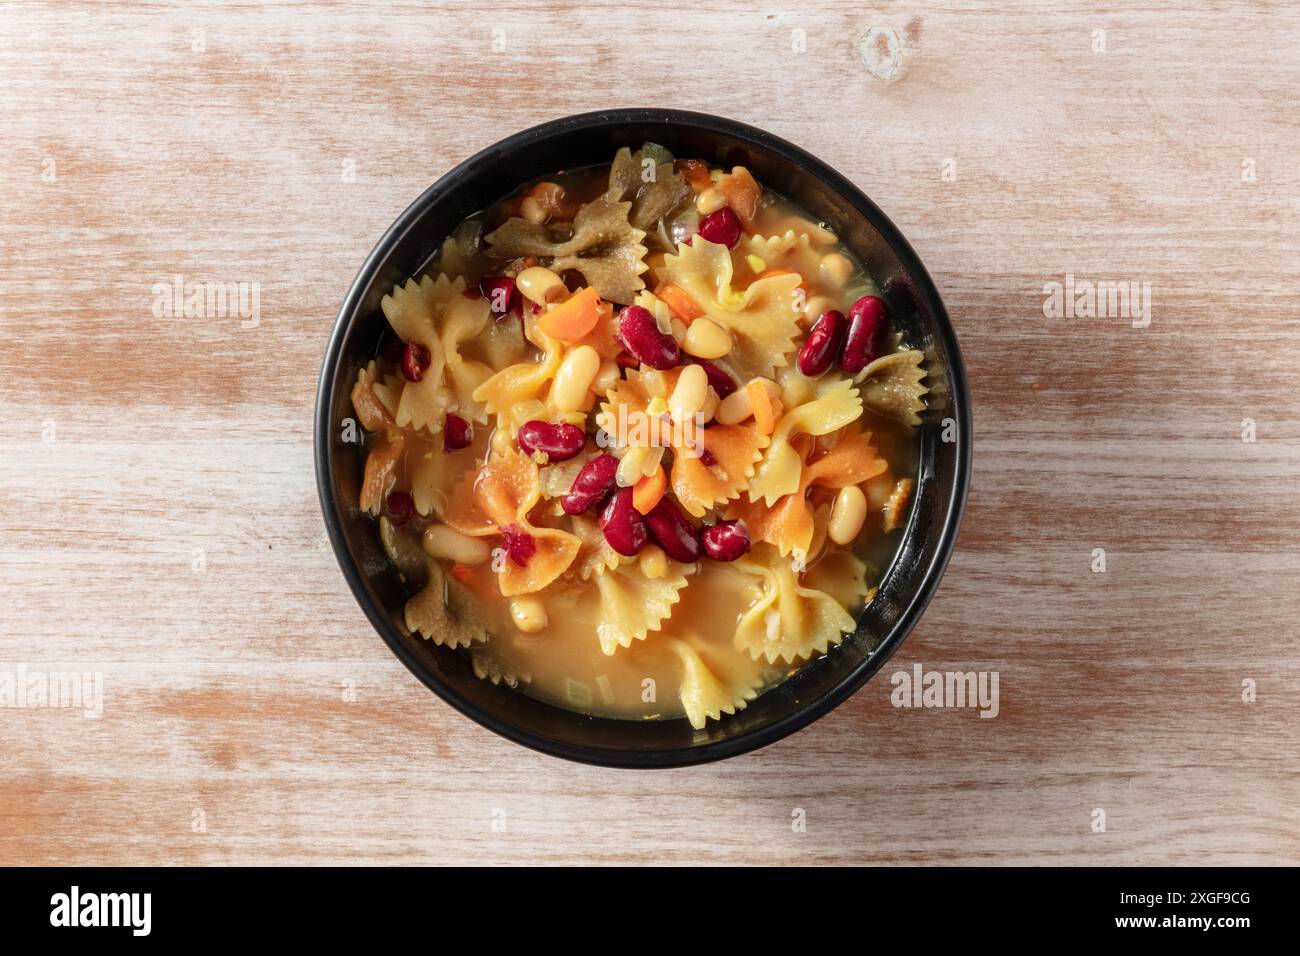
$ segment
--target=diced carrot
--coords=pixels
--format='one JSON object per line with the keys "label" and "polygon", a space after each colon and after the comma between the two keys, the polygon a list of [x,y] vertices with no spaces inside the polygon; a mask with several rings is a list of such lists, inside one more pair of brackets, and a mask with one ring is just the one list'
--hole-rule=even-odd
{"label": "diced carrot", "polygon": [[599,295],[593,287],[585,287],[568,299],[560,303],[541,316],[538,321],[539,327],[547,336],[569,343],[577,342],[592,331],[601,316]]}
{"label": "diced carrot", "polygon": [[672,282],[663,282],[656,287],[654,294],[667,305],[681,319],[689,323],[703,315],[703,311],[689,294]]}
{"label": "diced carrot", "polygon": [[774,432],[776,418],[772,400],[762,383],[758,381],[754,381],[745,386],[751,403],[756,424],[762,434],[770,435]]}
{"label": "diced carrot", "polygon": [[698,193],[712,186],[712,182],[708,164],[700,160],[678,160],[675,167],[685,178],[693,190]]}
{"label": "diced carrot", "polygon": [[470,566],[457,563],[453,563],[450,569],[451,576],[462,583],[467,583],[470,579],[474,569]]}
{"label": "diced carrot", "polygon": [[647,514],[658,504],[665,494],[667,483],[667,475],[661,464],[653,474],[638,479],[633,486],[633,492],[632,499],[635,510],[641,514]]}
{"label": "diced carrot", "polygon": [[725,198],[729,207],[736,213],[745,227],[749,227],[757,213],[761,189],[747,169],[742,166],[735,166],[731,172],[722,176],[717,185]]}
{"label": "diced carrot", "polygon": [[542,182],[532,187],[525,196],[536,201],[549,218],[562,219],[572,219],[580,204],[572,200],[566,198],[565,190],[558,184],[551,182]]}
{"label": "diced carrot", "polygon": [[623,348],[617,334],[616,324],[613,320],[613,304],[602,300],[599,305],[597,322],[593,329],[576,344],[591,345],[603,359],[615,358]]}

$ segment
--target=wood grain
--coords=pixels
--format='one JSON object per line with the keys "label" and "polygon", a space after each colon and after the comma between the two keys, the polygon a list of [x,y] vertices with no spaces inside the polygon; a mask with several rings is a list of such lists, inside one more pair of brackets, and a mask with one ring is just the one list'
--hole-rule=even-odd
{"label": "wood grain", "polygon": [[[0,435],[0,667],[102,672],[103,717],[50,708],[0,709],[0,858],[11,863],[635,862],[1300,863],[1297,618],[1300,607],[1300,331],[1295,284],[1300,268],[1299,10],[1284,3],[1124,4],[791,3],[339,4],[15,3],[0,5],[0,393],[8,419]],[[451,712],[394,661],[351,600],[324,539],[312,480],[310,414],[320,357],[340,299],[374,240],[411,199],[455,162],[522,126],[572,112],[634,104],[711,110],[767,128],[814,151],[863,187],[907,233],[947,299],[969,363],[976,413],[975,476],[960,548],[933,604],[894,662],[847,705],[790,740],[717,766],[646,774],[574,766],[517,748]],[[1000,673],[1001,714],[892,708],[888,675],[913,666]],[[1043,285],[1066,276],[1151,283],[1153,320],[1044,318]],[[260,282],[260,320],[155,317],[152,286],[179,274],[193,281]],[[1092,572],[1093,549],[1106,549],[1107,571]],[[1106,810],[1106,833],[1092,832],[1094,809]]]}

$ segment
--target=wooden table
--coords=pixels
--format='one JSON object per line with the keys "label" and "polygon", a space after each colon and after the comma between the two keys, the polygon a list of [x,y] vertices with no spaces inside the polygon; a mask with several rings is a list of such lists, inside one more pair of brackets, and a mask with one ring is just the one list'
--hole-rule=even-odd
{"label": "wooden table", "polygon": [[[1297,624],[1300,596],[1300,333],[1295,286],[1300,267],[1300,12],[1286,5],[966,4],[589,4],[581,17],[561,5],[358,4],[186,5],[57,2],[0,6],[0,309],[5,419],[0,458],[0,674],[101,673],[102,717],[35,705],[0,709],[0,859],[10,863],[640,862],[1277,863],[1300,861]],[[392,658],[347,592],[319,519],[311,460],[311,410],[321,353],[340,301],[367,250],[410,200],[461,158],[531,122],[616,105],[664,105],[720,113],[773,130],[825,158],[865,189],[908,234],[946,298],[969,362],[978,432],[973,487],[959,550],[930,610],[886,671],[836,712],[781,744],[718,765],[650,774],[571,766],[512,745],[453,713]],[[891,707],[889,675],[924,668],[998,672],[1001,712]],[[1150,326],[1128,316],[1047,318],[1044,287],[1078,280],[1150,283]],[[190,281],[260,284],[258,315],[171,316],[154,287]]]}

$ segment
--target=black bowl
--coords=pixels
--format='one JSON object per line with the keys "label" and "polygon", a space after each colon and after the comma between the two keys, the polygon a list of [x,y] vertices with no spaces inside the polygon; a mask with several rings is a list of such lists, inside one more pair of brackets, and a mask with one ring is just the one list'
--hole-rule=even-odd
{"label": "black bowl", "polygon": [[[955,544],[968,484],[971,448],[970,401],[958,344],[938,292],[909,244],[876,205],[841,175],[798,147],[758,129],[710,115],[671,110],[629,109],[589,113],[552,121],[511,136],[473,156],[443,176],[404,211],[367,258],[345,298],[324,358],[315,418],[315,454],[318,488],[328,533],[348,584],[371,622],[398,658],[435,693],[461,712],[507,738],[552,755],[595,764],[624,767],[674,767],[733,756],[766,745],[809,724],[845,700],[884,664],[906,637],[931,598]],[[835,649],[760,696],[741,712],[695,731],[686,720],[626,721],[580,715],[476,678],[465,656],[409,634],[402,621],[407,592],[383,551],[375,523],[356,507],[363,461],[360,445],[342,442],[341,422],[353,414],[348,397],[358,369],[372,358],[385,325],[378,303],[393,285],[419,273],[447,235],[468,215],[498,202],[519,185],[560,169],[609,161],[619,146],[636,148],[646,140],[661,144],[675,155],[748,166],[759,180],[796,201],[826,223],[858,254],[882,288],[894,319],[927,357],[930,408],[919,431],[920,459],[917,486],[897,558],[882,579],[877,597],[858,615],[856,632]]]}

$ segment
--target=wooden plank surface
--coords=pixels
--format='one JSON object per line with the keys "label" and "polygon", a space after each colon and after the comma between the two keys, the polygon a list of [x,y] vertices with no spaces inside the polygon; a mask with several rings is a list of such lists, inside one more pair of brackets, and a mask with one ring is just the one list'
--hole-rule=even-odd
{"label": "wooden plank surface", "polygon": [[[0,859],[10,863],[497,862],[1300,863],[1297,619],[1300,608],[1300,324],[1295,287],[1300,267],[1300,11],[1286,3],[1093,3],[858,3],[318,4],[7,3],[0,5],[0,393],[0,675],[71,670],[102,674],[102,717],[38,706],[0,708]],[[374,240],[411,199],[458,160],[525,125],[589,108],[665,105],[720,113],[770,129],[819,154],[864,188],[909,236],[946,298],[971,368],[977,437],[971,501],[958,552],[932,606],[896,659],[849,703],[792,739],[716,766],[649,774],[578,767],[515,747],[453,713],[396,663],[347,592],[323,534],[312,478],[310,418],[319,360],[340,299]],[[1000,713],[892,707],[890,674],[924,668],[998,672]],[[1151,320],[1044,317],[1044,285],[1074,277],[1151,284]],[[155,282],[259,282],[259,318],[155,316]]]}

